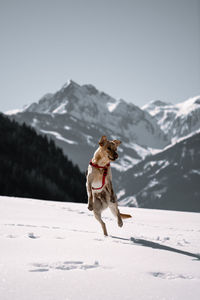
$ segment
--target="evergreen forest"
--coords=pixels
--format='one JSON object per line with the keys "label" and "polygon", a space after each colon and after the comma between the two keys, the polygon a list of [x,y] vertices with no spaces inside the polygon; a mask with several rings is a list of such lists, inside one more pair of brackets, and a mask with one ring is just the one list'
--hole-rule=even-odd
{"label": "evergreen forest", "polygon": [[24,123],[21,125],[0,113],[0,195],[41,199],[49,200],[79,202],[85,203],[87,201],[85,183],[86,179],[84,174],[80,172],[79,168],[70,161],[63,153],[62,149],[58,148],[53,141],[45,136],[38,134],[35,130]]}

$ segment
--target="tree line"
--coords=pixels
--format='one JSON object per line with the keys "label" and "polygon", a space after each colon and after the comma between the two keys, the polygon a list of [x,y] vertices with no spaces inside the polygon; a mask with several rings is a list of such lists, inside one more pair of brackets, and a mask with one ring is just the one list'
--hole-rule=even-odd
{"label": "tree line", "polygon": [[79,168],[75,165],[64,155],[62,150],[56,146],[53,140],[39,134],[32,128],[24,123],[21,125],[0,113],[0,195],[1,195],[36,198],[41,199],[61,201],[81,202],[86,203],[85,175],[80,172]]}

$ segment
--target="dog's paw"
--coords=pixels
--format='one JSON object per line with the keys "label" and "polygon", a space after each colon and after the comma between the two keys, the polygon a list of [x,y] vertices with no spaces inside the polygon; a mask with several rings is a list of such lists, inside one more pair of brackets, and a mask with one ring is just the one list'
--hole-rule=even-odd
{"label": "dog's paw", "polygon": [[93,209],[93,204],[89,204],[88,206],[88,210],[92,211]]}
{"label": "dog's paw", "polygon": [[123,226],[123,223],[122,219],[118,219],[118,226],[121,227]]}

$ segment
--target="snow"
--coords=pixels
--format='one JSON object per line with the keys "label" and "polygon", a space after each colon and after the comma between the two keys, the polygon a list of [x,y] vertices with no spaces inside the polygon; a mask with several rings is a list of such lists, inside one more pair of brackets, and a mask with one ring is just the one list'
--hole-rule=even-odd
{"label": "snow", "polygon": [[138,107],[131,103],[126,103],[123,99],[118,100],[105,93],[98,90],[93,86],[89,84],[87,85],[80,85],[70,80],[58,91],[48,97],[44,96],[36,103],[31,104],[29,108],[24,111],[29,112],[50,115],[59,121],[60,123],[61,119],[58,115],[67,113],[69,117],[73,117],[78,121],[85,122],[86,124],[93,124],[99,128],[106,124],[106,127],[109,132],[119,136],[124,136],[128,140],[137,142],[139,144],[155,148],[163,148],[167,143],[162,132],[155,121],[147,114]]}
{"label": "snow", "polygon": [[187,100],[183,102],[176,104],[175,107],[177,107],[178,111],[177,116],[185,116],[189,114],[193,111],[197,109],[198,108],[200,108],[199,104],[195,102],[200,98],[200,96],[195,96],[197,97],[190,98]]}
{"label": "snow", "polygon": [[66,125],[64,127],[65,130],[71,130],[71,127]]}
{"label": "snow", "polygon": [[83,134],[86,140],[87,144],[93,147],[97,146],[96,145],[93,141],[93,137],[91,135]]}
{"label": "snow", "polygon": [[102,234],[100,225],[95,219],[92,212],[88,211],[86,204],[79,204],[6,197],[0,197],[0,268],[1,272],[0,283],[0,299],[7,300],[33,300],[37,299],[44,300],[75,300],[84,299],[129,300],[136,299],[145,300],[154,299],[177,300],[200,299],[200,270],[199,266],[200,232],[200,215],[196,213],[165,211],[121,207],[122,213],[129,213],[134,217],[124,221],[124,226],[120,229],[113,217],[108,211],[103,214],[110,236],[106,238]]}
{"label": "snow", "polygon": [[[199,129],[200,96],[197,96],[176,104],[170,104],[154,101],[142,107],[143,110],[148,112],[155,119],[156,119],[158,124],[163,131],[170,139],[173,144],[177,140],[181,137],[185,136]],[[191,118],[194,120],[191,122]]]}
{"label": "snow", "polygon": [[151,154],[152,148],[145,148],[135,143],[131,142],[129,143],[123,143],[124,146],[128,148],[132,149],[143,159],[147,156]]}
{"label": "snow", "polygon": [[196,170],[194,169],[190,171],[193,175],[194,174],[200,175],[200,170]]}
{"label": "snow", "polygon": [[120,190],[117,194],[116,193],[117,199],[118,199],[125,195],[125,189]]}
{"label": "snow", "polygon": [[[161,170],[169,166],[170,165],[169,161],[163,161],[162,160],[163,163],[159,165],[161,165],[161,169],[160,167],[155,173],[154,176],[158,174]],[[159,162],[158,160],[158,163],[161,162],[160,160]]]}
{"label": "snow", "polygon": [[5,115],[13,115],[19,113],[23,111],[22,109],[15,109],[11,110],[4,112]]}
{"label": "snow", "polygon": [[170,131],[172,123],[176,117],[177,114],[179,110],[179,106],[178,108],[177,105],[170,104],[165,104],[157,106],[156,102],[150,102],[150,103],[142,107],[143,110],[148,112],[153,118],[157,119],[157,122],[160,127],[164,132],[166,135]]}
{"label": "snow", "polygon": [[36,127],[39,122],[37,118],[33,118],[33,120],[31,124],[32,127]]}
{"label": "snow", "polygon": [[54,110],[53,111],[52,113],[63,114],[67,113],[66,107],[69,101],[67,100],[62,103]]}
{"label": "snow", "polygon": [[[161,170],[169,166],[170,165],[169,161],[165,160],[162,160],[154,161],[153,160],[148,162],[144,165],[144,172],[140,172],[132,174],[134,175],[134,177],[142,176],[143,174],[148,172],[151,168],[156,166],[158,169],[151,175],[148,177],[153,177],[158,174]],[[158,168],[159,167],[161,168]]]}
{"label": "snow", "polygon": [[14,109],[4,112],[4,114],[10,116],[8,115],[13,115],[23,112],[31,106],[31,104],[26,104],[28,105],[24,105],[24,107],[20,109]]}
{"label": "snow", "polygon": [[40,129],[40,131],[46,134],[54,135],[57,139],[61,140],[68,143],[69,144],[79,144],[75,141],[74,141],[67,139],[62,136],[57,132],[53,131],[49,131]]}
{"label": "snow", "polygon": [[171,147],[177,143],[178,143],[191,137],[196,134],[200,133],[200,129],[199,129],[197,130],[196,130],[187,135],[186,135],[183,137],[177,138],[179,139],[173,138],[172,137],[172,141],[171,144],[165,147],[162,151],[163,151]]}
{"label": "snow", "polygon": [[127,197],[119,201],[120,206],[125,206],[134,207],[138,207],[138,203],[137,202],[136,197],[132,196],[128,196],[130,197]]}
{"label": "snow", "polygon": [[70,79],[68,79],[66,83],[62,86],[62,89],[66,89],[73,81]]}
{"label": "snow", "polygon": [[151,161],[147,163],[144,165],[144,170],[148,169],[150,167],[154,167],[157,163],[157,161]]}
{"label": "snow", "polygon": [[117,161],[118,162],[112,162],[112,167],[121,172],[127,171],[127,170],[131,168],[139,162],[141,161],[140,159],[136,159],[130,156],[126,155],[123,155],[125,156],[119,158]]}
{"label": "snow", "polygon": [[150,188],[155,186],[160,183],[154,178],[154,179],[150,181],[148,185],[144,190],[148,188]]}
{"label": "snow", "polygon": [[[185,140],[186,140],[191,137],[195,135],[200,133],[200,129],[196,130],[189,134],[179,138],[172,138],[171,142],[172,143],[168,145],[162,149],[151,149],[152,151],[152,155],[155,155],[159,153],[163,152],[168,149],[169,149],[174,146],[174,145],[179,143]],[[149,147],[148,149],[150,149]]]}
{"label": "snow", "polygon": [[109,102],[106,104],[109,112],[113,112],[116,108],[119,103],[119,101],[115,101],[117,102]]}

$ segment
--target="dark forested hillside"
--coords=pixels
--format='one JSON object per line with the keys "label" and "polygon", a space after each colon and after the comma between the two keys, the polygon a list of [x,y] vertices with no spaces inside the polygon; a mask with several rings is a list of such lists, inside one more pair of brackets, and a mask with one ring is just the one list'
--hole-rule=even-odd
{"label": "dark forested hillside", "polygon": [[86,202],[85,177],[80,171],[78,167],[73,165],[63,153],[61,149],[56,147],[53,141],[47,139],[47,137],[39,135],[31,128],[24,124],[20,125],[17,123],[0,114],[0,195],[27,197],[63,201]]}

